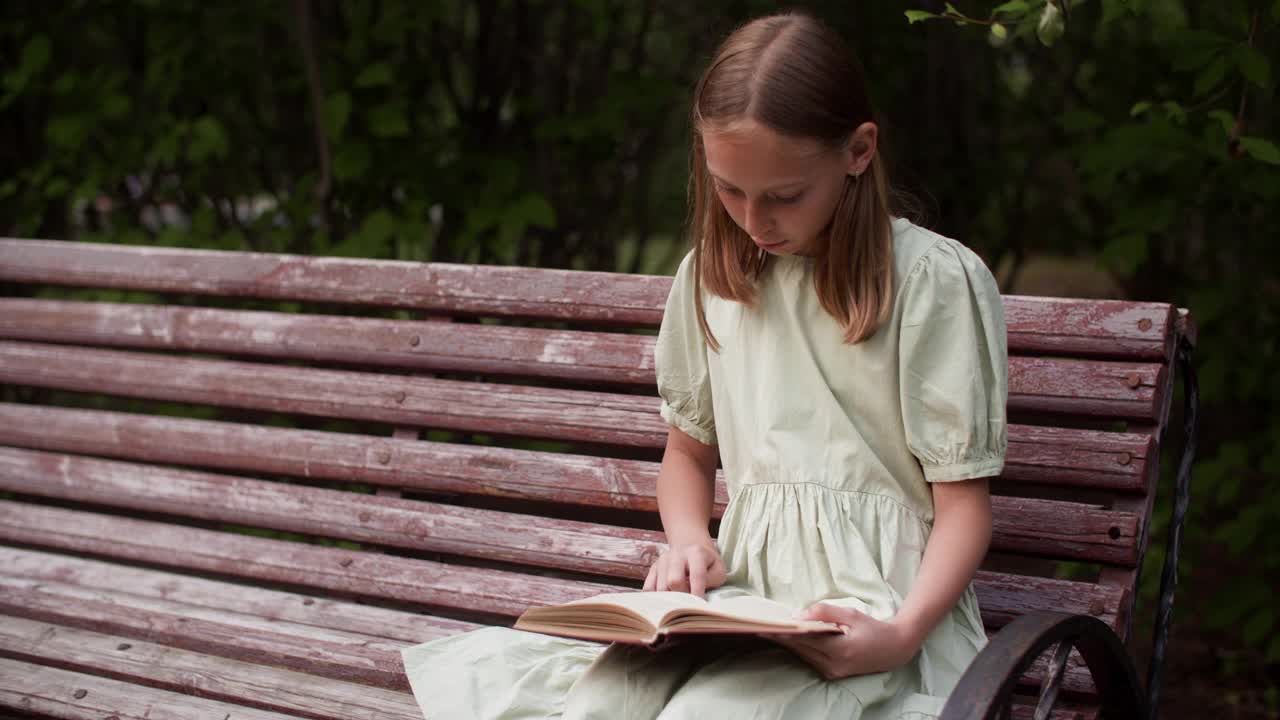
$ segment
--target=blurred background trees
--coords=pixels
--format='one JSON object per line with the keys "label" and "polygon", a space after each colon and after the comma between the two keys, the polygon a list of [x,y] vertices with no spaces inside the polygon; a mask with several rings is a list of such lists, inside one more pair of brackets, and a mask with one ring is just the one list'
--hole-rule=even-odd
{"label": "blurred background trees", "polygon": [[[389,0],[230,2],[163,0],[10,0],[0,13],[0,235],[449,262],[512,264],[657,273],[670,272],[684,252],[688,93],[717,40],[738,22],[776,7],[761,0]],[[1280,580],[1280,451],[1280,376],[1276,375],[1280,301],[1280,163],[1275,96],[1280,7],[1278,0],[1112,0],[912,3],[817,0],[803,4],[858,46],[882,117],[886,147],[899,184],[922,201],[924,223],[982,252],[1008,292],[1168,301],[1192,308],[1202,331],[1197,357],[1205,408],[1167,698],[1208,685],[1213,706],[1247,717],[1280,717],[1280,615],[1271,597]],[[1154,591],[1162,552],[1151,551],[1143,581]]]}

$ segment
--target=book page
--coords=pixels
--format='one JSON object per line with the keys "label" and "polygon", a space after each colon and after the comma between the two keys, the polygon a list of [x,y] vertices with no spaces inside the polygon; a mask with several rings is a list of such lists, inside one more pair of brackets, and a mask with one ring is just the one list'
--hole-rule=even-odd
{"label": "book page", "polygon": [[655,628],[659,627],[665,617],[675,611],[697,611],[706,610],[709,606],[706,600],[690,594],[681,592],[626,592],[604,594],[580,600],[573,601],[557,607],[568,609],[582,609],[586,606],[619,607],[628,610],[644,619]]}
{"label": "book page", "polygon": [[782,633],[839,632],[838,625],[819,621],[797,619],[798,609],[757,596],[738,595],[720,600],[714,600],[708,603],[705,609],[691,610],[671,610],[663,620],[662,628],[670,632],[687,633],[720,632],[745,633]]}

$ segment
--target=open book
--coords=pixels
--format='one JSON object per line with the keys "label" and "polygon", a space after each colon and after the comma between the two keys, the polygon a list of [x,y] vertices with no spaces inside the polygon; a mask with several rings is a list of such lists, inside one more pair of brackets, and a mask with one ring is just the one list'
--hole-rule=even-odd
{"label": "open book", "polygon": [[677,592],[625,592],[605,594],[559,605],[528,609],[516,622],[515,629],[581,639],[658,646],[667,636],[687,634],[792,634],[839,632],[838,626],[827,622],[794,620],[795,608],[754,596],[737,596],[709,601],[687,593]]}

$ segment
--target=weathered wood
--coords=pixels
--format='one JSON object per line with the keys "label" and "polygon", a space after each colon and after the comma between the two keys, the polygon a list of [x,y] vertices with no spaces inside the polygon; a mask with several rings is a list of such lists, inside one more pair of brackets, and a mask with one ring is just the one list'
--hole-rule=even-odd
{"label": "weathered wood", "polygon": [[36,495],[376,544],[617,577],[642,578],[663,547],[660,533],[650,531],[292,485],[207,473],[200,473],[0,447],[0,489]]}
{"label": "weathered wood", "polygon": [[30,550],[0,547],[0,572],[10,577],[42,582],[60,582],[94,590],[119,592],[122,588],[132,595],[261,618],[280,628],[297,626],[331,630],[369,638],[411,643],[418,643],[484,627],[478,624],[414,612],[400,611],[303,594],[267,589],[244,584],[219,581],[101,561]]}
{"label": "weathered wood", "polygon": [[[265,473],[449,493],[486,495],[655,512],[658,463],[601,457],[452,444],[256,426],[233,423],[18,404],[0,403],[0,444],[148,462]],[[1003,479],[1018,482],[1088,487],[1129,492],[1143,490],[1146,462],[1155,438],[1143,435],[1015,425],[1009,428],[1010,446]],[[717,475],[716,513],[721,513],[728,498],[721,473]]]}
{"label": "weathered wood", "polygon": [[41,583],[35,588],[0,574],[0,613],[163,644],[196,652],[296,670],[341,681],[397,690],[409,690],[399,655],[399,647],[361,646],[358,639],[339,642],[330,637],[271,631],[256,625],[244,615],[233,624],[202,619],[212,611],[199,612],[188,606],[134,596],[85,591],[60,583]]}
{"label": "weathered wood", "polygon": [[[671,282],[670,277],[331,258],[24,240],[0,239],[0,280],[41,284],[101,287],[400,307],[447,313],[544,318],[657,327]],[[1168,359],[1174,318],[1168,304],[1008,296],[1004,299],[1010,352],[1155,360]]]}
{"label": "weathered wood", "polygon": [[[240,311],[170,306],[70,302],[9,298],[0,299],[0,338],[146,349],[230,354],[281,359],[323,361],[433,371],[446,371],[561,379],[586,382],[654,387],[653,336],[467,324],[399,321],[342,316]],[[1051,329],[1030,325],[1025,336],[1035,341],[1023,351],[1065,354],[1072,350],[1064,345],[1082,340],[1051,333]],[[1114,303],[1115,323],[1129,324],[1149,313],[1128,303]],[[1078,304],[1044,301],[1038,304],[1068,314],[1082,312]],[[1095,308],[1090,313],[1106,316]]]}
{"label": "weathered wood", "polygon": [[0,239],[0,280],[55,285],[121,288],[208,295],[343,303],[413,309],[450,314],[474,314],[587,321],[595,323],[657,325],[671,280],[626,274],[355,259],[44,241]]}
{"label": "weathered wood", "polygon": [[1009,365],[1009,387],[1008,406],[1010,413],[1033,412],[1081,415],[1104,418],[1127,418],[1145,420],[1155,418],[1164,400],[1168,384],[1164,378],[1165,368],[1159,364],[1089,361],[1031,357],[1011,357]]}
{"label": "weathered wood", "polygon": [[[0,501],[0,540],[186,570],[200,570],[227,576],[457,610],[515,617],[531,606],[559,603],[604,592],[617,591],[620,586],[564,580],[496,570],[483,570],[420,560],[336,550],[281,541],[7,501]],[[1125,591],[1081,582],[980,571],[974,583],[986,625],[993,630],[1031,609],[1051,609],[1092,615],[1115,627],[1115,610]],[[174,547],[191,548],[175,554]]]}
{"label": "weathered wood", "polygon": [[529,607],[556,604],[617,590],[617,586],[359,552],[141,520],[115,517],[0,500],[0,538],[8,542],[182,569],[208,572],[216,575],[407,603],[426,608],[440,608],[514,618]]}
{"label": "weathered wood", "polygon": [[1171,358],[1175,316],[1173,306],[1163,303],[1020,296],[1005,296],[1004,305],[1010,353],[1165,361]]}
{"label": "weathered wood", "polygon": [[426,427],[646,447],[660,447],[668,430],[657,413],[657,398],[628,395],[329,370],[305,369],[237,362],[165,357],[132,352],[93,350],[63,346],[0,342],[0,382],[138,397],[388,423],[397,426]]}
{"label": "weathered wood", "polygon": [[[0,604],[6,587],[22,588],[59,596],[56,602],[27,601],[21,607],[38,607],[40,618],[135,637],[139,627],[169,627],[173,617],[192,618],[234,626],[235,632],[222,633],[217,637],[223,644],[209,646],[203,636],[190,639],[184,635],[164,640],[178,647],[194,647],[204,652],[218,652],[241,658],[246,653],[262,653],[263,644],[256,636],[231,647],[224,643],[258,631],[298,634],[299,630],[292,623],[262,622],[223,612],[211,612],[205,606],[186,607],[169,592],[165,592],[165,601],[151,602],[136,597],[138,588],[128,580],[149,575],[168,578],[162,587],[176,589],[179,582],[192,580],[154,571],[139,571],[111,565],[128,576],[120,576],[113,585],[104,572],[98,572],[99,585],[91,592],[48,579],[52,577],[77,580],[76,585],[84,585],[85,572],[74,572],[86,564],[104,566],[108,564],[22,551],[9,551],[19,553],[15,560],[28,560],[22,565],[29,571],[34,570],[41,581],[32,579],[25,583],[10,577],[0,576]],[[1056,607],[1069,605],[1071,596],[1079,590],[1072,583],[1048,583],[1037,598]],[[1065,690],[1090,694],[1093,688],[1086,672],[1076,661],[1069,669]],[[994,587],[1014,597],[1024,578],[984,576],[985,595]],[[1007,619],[1036,608],[1010,606],[992,614],[983,604],[987,619],[998,627]],[[357,642],[359,638],[308,633],[303,627],[302,636],[323,646],[327,642]],[[272,652],[271,664],[286,666],[298,663],[288,652],[289,648],[275,649],[268,645]],[[112,611],[102,618],[94,604],[74,604],[77,597],[109,603]],[[1042,662],[1030,669],[1026,682],[1033,687],[1044,670]],[[123,608],[130,622],[121,624],[116,608]],[[233,599],[219,594],[216,601],[223,602]],[[1101,608],[1105,601],[1095,598],[1095,608]],[[197,598],[206,605],[209,599],[201,594]],[[32,568],[32,561],[46,561]],[[135,624],[134,617],[148,618]],[[115,587],[128,587],[128,594]],[[409,640],[420,641],[430,638],[422,637]],[[303,665],[308,671],[315,672],[309,665]],[[160,612],[159,620],[150,616]],[[1104,621],[1115,621],[1104,616]]]}
{"label": "weathered wood", "polygon": [[20,712],[29,717],[63,720],[100,720],[112,718],[119,720],[298,720],[299,716],[254,709],[162,690],[145,688],[129,683],[0,657],[0,678],[6,678],[0,686],[0,707]]}
{"label": "weathered wood", "polygon": [[126,642],[118,636],[14,617],[0,619],[0,654],[17,660],[134,683],[138,685],[271,711],[283,712],[320,720],[422,720],[422,712],[409,694],[316,676],[310,674],[192,652],[130,637]]}
{"label": "weathered wood", "polygon": [[[287,635],[290,641],[282,646],[284,654],[293,653],[306,642],[338,652],[352,650],[385,654],[398,652],[407,642],[380,638],[356,631],[329,629],[244,613],[213,606],[184,603],[163,597],[151,597],[117,588],[96,588],[54,580],[22,577],[0,571],[0,590],[19,594],[34,592],[59,596],[59,606],[69,606],[83,600],[87,607],[96,603],[124,609],[136,614],[152,613],[185,618],[184,623],[197,620],[247,634],[268,638]],[[253,643],[270,648],[270,642],[261,642],[256,636]],[[86,617],[87,622],[98,618]]]}
{"label": "weathered wood", "polygon": [[[9,491],[364,542],[573,571],[636,579],[643,577],[664,546],[659,532],[605,525],[270,482],[219,474],[179,470],[53,453],[0,447],[0,489]],[[1072,502],[997,496],[992,498],[994,522],[992,549],[1131,566],[1136,559],[1137,516]]]}
{"label": "weathered wood", "polygon": [[[0,341],[0,382],[155,399],[389,423],[398,426],[424,426],[464,431],[656,448],[663,447],[668,429],[657,413],[658,399],[642,396],[332,370],[308,369],[229,361],[165,357],[143,353]],[[1140,386],[1132,391],[1138,399],[1119,399],[1120,391],[1105,388],[1100,379],[1086,397],[1083,388],[1100,377],[1113,386],[1129,381],[1116,376],[1127,368],[1157,368],[1123,363],[1085,363],[1022,358],[1039,371],[1018,374],[1016,362],[1010,368],[1028,388],[1042,384],[1046,393],[1036,397],[1022,396],[1024,409],[1037,408],[1131,416],[1153,409],[1157,394],[1152,386]],[[1153,383],[1159,370],[1130,373],[1135,383],[1149,375]],[[1079,369],[1081,377],[1068,378]]]}
{"label": "weathered wood", "polygon": [[[299,656],[296,644],[272,642],[278,633],[297,635],[298,627],[279,626],[225,613],[215,613],[174,602],[147,600],[133,594],[111,589],[88,590],[62,583],[25,581],[0,574],[0,610],[20,602],[15,615],[101,632],[134,640],[139,638],[162,642],[170,646],[233,659],[254,661],[331,677],[344,649],[358,643],[359,638],[319,636],[304,631],[301,635],[314,650],[314,656]],[[1069,668],[1064,689],[1079,693],[1093,693],[1093,687],[1087,672],[1076,659]],[[379,679],[384,681],[396,674],[396,663],[384,655],[375,657],[379,663]],[[1034,687],[1045,670],[1042,662],[1029,669],[1026,682]],[[377,644],[356,645],[359,650],[393,651],[399,647],[381,648]],[[82,669],[72,665],[60,665],[68,669]],[[336,640],[339,645],[336,653],[332,649]],[[203,621],[194,625],[188,624],[193,620]],[[46,659],[46,664],[59,664]]]}
{"label": "weathered wood", "polygon": [[653,336],[601,332],[553,330],[506,326],[389,320],[341,316],[239,311],[169,306],[66,302],[6,298],[0,299],[0,338],[142,349],[218,353],[288,360],[322,361],[435,372],[448,371],[654,387]]}

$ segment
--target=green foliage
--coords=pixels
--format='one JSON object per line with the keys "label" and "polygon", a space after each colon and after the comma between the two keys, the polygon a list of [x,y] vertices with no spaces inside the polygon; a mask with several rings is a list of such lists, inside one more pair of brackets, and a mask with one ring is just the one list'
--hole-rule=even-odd
{"label": "green foliage", "polygon": [[[990,189],[988,198],[976,204],[974,235],[1002,237],[1014,247],[993,243],[995,253],[1019,251],[1007,228],[1022,226],[1017,214],[1035,216],[1038,249],[1055,246],[1093,256],[1133,297],[1166,300],[1190,307],[1201,331],[1197,358],[1203,406],[1199,460],[1194,469],[1191,512],[1185,538],[1180,595],[1200,582],[1218,590],[1193,594],[1200,604],[1179,611],[1178,623],[1201,615],[1211,628],[1239,637],[1255,658],[1280,663],[1280,612],[1272,598],[1280,573],[1280,536],[1267,531],[1280,525],[1280,384],[1275,373],[1280,303],[1274,229],[1280,225],[1280,150],[1277,146],[1274,69],[1280,10],[1239,1],[1207,4],[1162,0],[1105,0],[1100,3],[1005,3],[983,20],[948,11],[929,18],[954,20],[963,25],[1036,23],[1043,49],[1029,43],[999,43],[985,58],[993,78],[1005,67],[1024,68],[1036,91],[988,98],[988,124],[1019,129],[1001,138],[1001,156],[976,183]],[[1143,599],[1150,608],[1158,588],[1169,508],[1168,492],[1161,501],[1143,576]],[[1174,445],[1162,462],[1167,483],[1177,463]],[[1009,187],[1012,179],[1039,178],[1031,190]],[[1045,37],[1045,25],[1061,20],[1064,25]],[[1057,118],[1033,132],[1036,118]],[[1026,31],[1010,33],[1011,40],[1028,39]]]}
{"label": "green foliage", "polygon": [[0,181],[0,231],[16,236],[92,236],[104,242],[150,243],[425,260],[638,269],[619,265],[619,240],[642,244],[681,232],[684,185],[669,178],[683,172],[683,102],[720,8],[708,7],[700,23],[665,6],[609,2],[480,4],[448,0],[436,3],[305,3],[301,18],[294,3],[212,5],[194,2],[63,3],[46,8],[27,1],[0,6],[0,109],[8,143],[0,153],[7,170]]}

